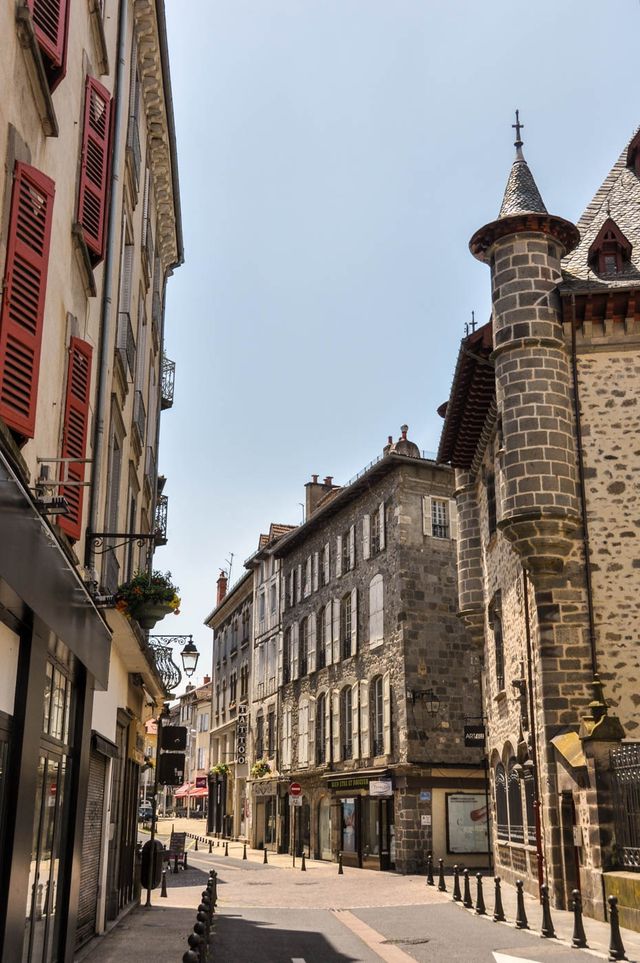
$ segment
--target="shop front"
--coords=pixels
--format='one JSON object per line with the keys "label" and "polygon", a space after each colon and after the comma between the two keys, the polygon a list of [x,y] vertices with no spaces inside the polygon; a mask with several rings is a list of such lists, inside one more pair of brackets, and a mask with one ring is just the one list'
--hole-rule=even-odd
{"label": "shop front", "polygon": [[331,792],[334,817],[331,821],[334,846],[337,851],[342,853],[343,863],[350,866],[388,871],[395,869],[395,847],[393,781],[391,773],[386,771],[378,771],[370,774],[358,773],[328,776],[328,785]]}
{"label": "shop front", "polygon": [[251,791],[253,800],[250,838],[252,847],[260,849],[266,849],[275,852],[277,843],[277,782],[274,778],[264,780],[256,780],[251,783]]}

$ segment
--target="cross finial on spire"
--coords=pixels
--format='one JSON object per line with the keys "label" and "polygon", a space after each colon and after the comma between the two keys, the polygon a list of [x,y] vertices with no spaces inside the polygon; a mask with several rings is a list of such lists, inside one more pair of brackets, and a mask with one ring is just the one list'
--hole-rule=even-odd
{"label": "cross finial on spire", "polygon": [[475,331],[477,323],[475,320],[475,313],[472,309],[471,316],[471,321],[465,323],[465,334],[468,338],[468,336]]}
{"label": "cross finial on spire", "polygon": [[514,146],[519,149],[523,146],[523,142],[521,138],[520,132],[525,126],[519,122],[519,111],[517,108],[515,112],[516,116],[516,123],[511,126],[516,130],[516,141],[514,142]]}

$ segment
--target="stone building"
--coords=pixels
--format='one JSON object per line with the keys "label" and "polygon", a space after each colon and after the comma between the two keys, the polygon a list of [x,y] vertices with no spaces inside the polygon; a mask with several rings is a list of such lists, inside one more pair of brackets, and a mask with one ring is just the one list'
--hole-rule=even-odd
{"label": "stone building", "polygon": [[[411,872],[424,869],[427,850],[472,865],[487,865],[485,780],[479,751],[464,747],[464,725],[467,715],[481,713],[479,700],[473,697],[479,671],[456,613],[455,539],[456,527],[452,472],[422,455],[403,427],[401,438],[343,488],[333,484],[332,477],[306,484],[306,521],[276,543],[271,552],[281,562],[283,593],[282,635],[278,660],[279,713],[278,804],[282,850],[303,851],[318,858],[336,859],[339,851],[348,865]],[[293,780],[302,786],[301,806],[290,806],[286,791]]]}
{"label": "stone building", "polygon": [[176,812],[189,818],[194,817],[202,818],[207,812],[208,789],[210,764],[210,725],[211,715],[212,681],[210,675],[205,675],[202,684],[197,687],[189,683],[179,699],[179,724],[187,729],[184,776],[184,783],[172,794]]}
{"label": "stone building", "polygon": [[144,719],[166,693],[144,631],[114,608],[112,593],[136,568],[149,566],[158,535],[157,459],[160,409],[171,404],[163,392],[163,372],[173,373],[162,357],[165,281],[182,260],[180,212],[164,10],[162,0],[124,0],[110,5],[49,0],[21,0],[0,6],[0,156],[2,160],[0,220],[0,664],[0,958],[25,960],[71,960],[75,949],[137,898],[135,850],[139,776],[144,760]]}
{"label": "stone building", "polygon": [[278,851],[278,737],[279,702],[278,693],[278,654],[281,646],[282,624],[281,562],[271,552],[277,541],[296,527],[272,523],[268,533],[260,534],[258,550],[244,563],[254,574],[252,667],[250,685],[250,759],[260,763],[262,775],[255,779],[255,773],[250,773],[249,837],[252,846]]}
{"label": "stone building", "polygon": [[217,582],[217,604],[204,623],[213,630],[213,654],[211,728],[210,733],[211,755],[211,768],[209,782],[209,800],[208,831],[229,836],[246,836],[248,805],[246,784],[248,773],[247,738],[252,647],[253,573],[247,571],[227,592],[227,575],[222,571]]}
{"label": "stone building", "polygon": [[[472,254],[490,266],[493,304],[491,320],[462,342],[445,417],[438,459],[455,467],[458,514],[459,607],[470,634],[484,650],[484,698],[492,787],[494,842],[497,871],[507,879],[524,878],[531,891],[547,880],[555,905],[568,906],[572,889],[580,887],[587,913],[603,916],[603,894],[622,890],[616,870],[639,865],[640,815],[625,810],[623,790],[616,782],[616,769],[626,765],[625,781],[640,781],[638,745],[622,739],[636,736],[640,719],[638,681],[640,675],[638,565],[637,399],[640,377],[638,312],[640,288],[640,136],[633,137],[576,226],[547,212],[523,153],[520,137],[498,218],[475,233],[470,243]],[[623,917],[631,926],[634,913],[623,908]],[[622,902],[640,905],[637,895]]]}

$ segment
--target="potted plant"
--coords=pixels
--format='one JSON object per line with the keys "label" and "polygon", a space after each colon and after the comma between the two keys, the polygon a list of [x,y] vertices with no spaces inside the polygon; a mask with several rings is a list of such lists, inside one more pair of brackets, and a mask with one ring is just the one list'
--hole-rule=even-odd
{"label": "potted plant", "polygon": [[230,767],[225,763],[219,763],[212,767],[210,771],[212,775],[228,775],[230,772]]}
{"label": "potted plant", "polygon": [[251,768],[251,776],[255,779],[261,778],[267,775],[271,772],[271,768],[269,764],[266,760],[257,760]]}
{"label": "potted plant", "polygon": [[170,613],[179,614],[180,599],[177,593],[179,589],[171,582],[171,572],[154,571],[150,574],[145,572],[136,572],[132,578],[118,587],[116,594],[116,609],[128,617],[136,620],[143,629],[152,629],[158,621]]}

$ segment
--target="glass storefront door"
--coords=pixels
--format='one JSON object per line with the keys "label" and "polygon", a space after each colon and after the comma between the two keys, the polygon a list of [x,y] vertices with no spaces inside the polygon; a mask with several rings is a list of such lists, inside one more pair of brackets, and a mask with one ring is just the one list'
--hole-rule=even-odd
{"label": "glass storefront door", "polygon": [[393,815],[393,798],[372,798],[364,795],[344,798],[340,800],[342,827],[341,833],[343,860],[347,865],[383,870],[393,869],[395,861]]}

